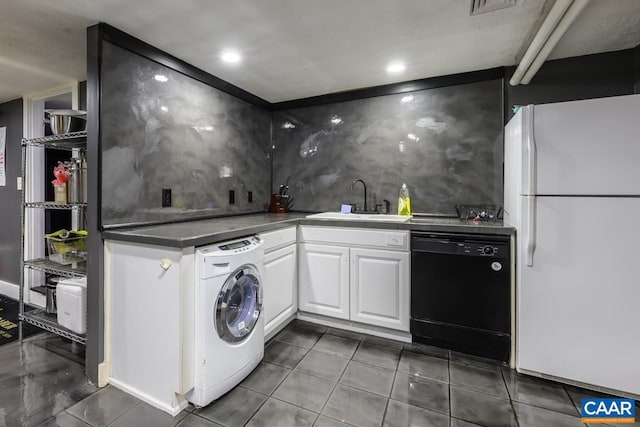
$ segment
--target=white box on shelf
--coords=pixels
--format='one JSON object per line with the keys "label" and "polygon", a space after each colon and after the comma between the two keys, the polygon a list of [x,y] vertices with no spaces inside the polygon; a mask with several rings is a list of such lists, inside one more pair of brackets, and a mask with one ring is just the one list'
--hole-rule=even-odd
{"label": "white box on shelf", "polygon": [[86,334],[86,276],[83,277],[66,279],[59,282],[57,286],[57,320],[60,325],[78,334]]}

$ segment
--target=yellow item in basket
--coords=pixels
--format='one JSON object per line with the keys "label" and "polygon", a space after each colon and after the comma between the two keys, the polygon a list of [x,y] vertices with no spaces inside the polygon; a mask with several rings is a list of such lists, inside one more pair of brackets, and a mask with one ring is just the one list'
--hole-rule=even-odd
{"label": "yellow item in basket", "polygon": [[61,254],[79,250],[85,250],[86,246],[86,238],[88,234],[86,230],[70,231],[63,229],[52,233],[45,235],[54,253]]}

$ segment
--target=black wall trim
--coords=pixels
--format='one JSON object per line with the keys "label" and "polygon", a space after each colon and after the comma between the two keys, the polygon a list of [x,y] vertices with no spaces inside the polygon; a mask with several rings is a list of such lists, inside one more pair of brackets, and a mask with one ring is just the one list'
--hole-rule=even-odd
{"label": "black wall trim", "polygon": [[325,104],[415,91],[503,78],[505,69],[502,67],[423,79],[328,94],[276,103],[271,103],[245,90],[206,72],[106,23],[100,23],[93,26],[100,28],[102,39],[156,62],[254,105],[274,111],[320,105]]}
{"label": "black wall trim", "polygon": [[635,95],[640,93],[640,44],[633,49],[634,54],[633,64],[634,90]]}
{"label": "black wall trim", "polygon": [[101,75],[103,26],[95,25],[87,28],[87,67],[86,100],[88,113],[87,122],[87,172],[88,176],[87,225],[88,236],[87,241],[88,256],[87,263],[87,306],[89,307],[87,319],[87,336],[85,369],[88,377],[94,383],[98,383],[98,366],[104,359],[104,287],[103,242],[100,234],[101,228],[101,138],[100,121],[101,99]]}
{"label": "black wall trim", "polygon": [[269,102],[226,81],[212,75],[157,48],[120,30],[105,23],[96,24],[102,28],[103,40],[112,43],[149,59],[208,85],[220,90],[254,105],[269,109],[271,105]]}
{"label": "black wall trim", "polygon": [[504,78],[504,67],[483,70],[449,75],[448,75],[386,85],[340,92],[271,104],[271,109],[275,111],[313,106],[332,103],[349,101],[373,97],[396,94],[415,91],[471,83]]}

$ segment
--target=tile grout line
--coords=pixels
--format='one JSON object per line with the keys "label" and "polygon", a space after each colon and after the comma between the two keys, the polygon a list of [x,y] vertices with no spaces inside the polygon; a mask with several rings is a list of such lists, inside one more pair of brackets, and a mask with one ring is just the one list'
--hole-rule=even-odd
{"label": "tile grout line", "polygon": [[[353,360],[359,363],[365,364],[371,366],[392,371],[397,371],[397,363],[396,365],[396,369],[393,369],[377,365],[367,362],[354,359],[351,360]],[[382,346],[361,341],[356,350],[352,356],[352,358],[354,357],[357,352],[360,348],[360,344],[372,345],[372,346],[386,349],[395,350],[397,350],[390,347]],[[400,355],[404,350],[405,349],[400,349]],[[398,357],[398,361],[399,363],[399,359]]]}
{"label": "tile grout line", "polygon": [[141,401],[137,403],[132,407],[128,410],[123,413],[107,424],[107,426],[108,426],[114,423],[118,420],[123,417],[128,413],[137,407],[142,405],[143,401]]}
{"label": "tile grout line", "polygon": [[[562,387],[568,395],[569,399],[576,410],[579,419],[581,419],[581,415],[580,411],[576,402],[571,395],[567,389],[565,384],[563,384]],[[588,426],[588,424],[584,423],[580,423],[584,426]]]}
{"label": "tile grout line", "polygon": [[387,414],[391,399],[391,394],[392,394],[399,367],[399,364],[402,358],[403,352],[405,351],[404,348],[404,344],[403,347],[400,351],[397,362],[396,363],[396,369],[394,370],[394,374],[391,389],[387,398],[387,402],[386,403],[385,408],[381,422],[381,426],[383,425]]}
{"label": "tile grout line", "polygon": [[[316,412],[312,410],[299,405],[299,404],[289,402],[280,398],[273,396],[269,396],[269,398],[271,398],[280,402],[299,408],[317,415],[322,415],[318,412]],[[252,419],[255,414],[256,413],[254,413],[247,423]],[[270,400],[268,398],[265,402],[265,404],[267,400]]]}
{"label": "tile grout line", "polygon": [[[262,407],[263,407],[270,398],[295,406],[313,413],[315,412],[292,403],[284,401],[273,396],[273,395],[286,380],[294,371],[297,366],[301,363],[311,350],[312,349],[306,349],[307,351],[304,356],[300,359],[296,365],[292,367],[287,375],[280,381],[276,387],[259,406],[252,414],[244,425],[248,424]],[[315,418],[312,425],[317,421],[319,414]],[[285,343],[280,341],[276,341],[286,344],[295,346],[295,344]],[[275,337],[274,338],[274,342],[276,342]],[[316,342],[319,341],[320,337]],[[267,361],[263,363],[268,363]],[[279,365],[271,364],[277,366]],[[279,366],[285,368],[285,367]]]}
{"label": "tile grout line", "polygon": [[381,423],[382,426],[383,424],[387,414],[391,399],[392,394],[394,389],[400,361],[402,357],[402,352],[404,351],[404,347],[403,350],[401,350],[397,365],[396,366],[396,370],[394,371],[393,378],[391,386],[391,390],[389,391],[389,395],[387,398],[387,400]]}
{"label": "tile grout line", "polygon": [[515,409],[514,402],[512,398],[511,393],[507,384],[504,371],[503,370],[501,366],[500,371],[501,375],[506,389],[507,390],[507,394],[509,398],[510,405],[512,409],[514,416],[517,425],[520,426],[520,422],[519,418]]}
{"label": "tile grout line", "polygon": [[449,425],[451,426],[452,422],[451,420],[452,416],[452,412],[451,385],[451,359],[450,350],[447,350],[447,364],[448,378],[448,382],[449,412]]}
{"label": "tile grout line", "polygon": [[[278,384],[275,388],[270,394],[266,394],[250,389],[246,387],[242,386],[242,382],[232,389],[233,390],[238,387],[243,388],[252,392],[260,394],[267,397],[251,414],[247,421],[243,425],[248,424],[262,407],[264,406],[267,401],[271,398],[281,401],[272,396],[273,394],[291,374],[295,368],[308,353],[311,349],[305,349],[306,353],[294,367],[289,370],[289,371]],[[265,350],[274,343],[276,342],[301,348],[305,348],[290,343],[286,343],[281,341],[277,341],[277,336],[281,334],[285,330],[290,326],[287,326],[275,336],[271,339],[269,343],[265,346]],[[289,369],[288,367],[278,365],[274,363],[264,362],[264,356],[260,363],[264,363],[280,367],[280,368]],[[215,422],[194,412],[193,414],[199,417],[208,421]],[[305,408],[301,409],[309,410]]]}
{"label": "tile grout line", "polygon": [[320,410],[320,415],[323,412],[327,404],[334,392],[337,386],[344,375],[349,364],[352,359],[353,361],[353,357],[356,353],[362,342],[362,340],[360,340],[347,364],[340,375],[338,379],[331,390],[321,409]]}
{"label": "tile grout line", "polygon": [[[271,395],[266,395],[266,399],[259,405],[258,406],[248,419],[243,425],[245,425],[249,423],[257,413],[265,404],[271,397]],[[252,391],[254,390],[246,389],[254,392],[256,391]],[[210,420],[208,421],[212,421],[214,420]],[[256,393],[260,393],[258,392],[256,392]],[[246,387],[241,387],[244,388]]]}
{"label": "tile grout line", "polygon": [[[453,386],[457,388],[485,395],[499,399],[504,400],[511,400],[508,389],[506,386],[504,378],[501,372],[497,372],[500,376],[503,385],[507,393],[506,397],[502,395],[494,394],[493,393],[480,388],[481,387],[473,388],[476,386],[465,384],[457,383],[453,384],[451,380],[451,373],[449,373],[449,383]],[[451,369],[451,363],[455,366],[469,368],[469,367],[473,368],[482,369],[476,366],[466,365],[461,365],[454,362],[450,362],[449,369]],[[495,371],[487,369],[483,369],[488,372],[496,373]]]}
{"label": "tile grout line", "polygon": [[[58,415],[62,413],[65,413],[78,420],[79,420],[84,423],[88,425],[93,427],[93,425],[87,421],[84,420],[67,411],[68,410],[61,411]],[[56,417],[51,417],[54,418]],[[69,409],[68,407],[67,409]]]}
{"label": "tile grout line", "polygon": [[[345,387],[350,387],[350,386],[340,383],[340,381],[344,375],[347,369],[349,364],[347,364],[344,369],[334,386],[326,401],[321,410],[320,415],[326,416],[326,417],[343,423],[346,425],[350,425],[352,424],[345,423],[341,420],[337,420],[327,415],[323,415],[322,413],[335,390],[335,389],[339,384]],[[387,368],[382,368],[378,366],[355,360],[353,358],[364,341],[364,337],[360,340],[349,360],[349,363],[353,361],[371,366],[382,369],[391,370]],[[384,417],[386,416],[386,411],[390,400],[390,396],[387,396],[386,399],[385,410],[382,417],[381,426],[384,421]],[[378,396],[383,397],[383,396],[373,392],[366,390],[361,389],[357,387],[352,387],[351,388]],[[395,373],[397,373],[397,369],[394,372],[394,382],[395,380]],[[393,387],[393,381],[392,383],[392,389]]]}
{"label": "tile grout line", "polygon": [[[517,403],[521,405],[534,408],[553,413],[567,416],[575,418],[582,418],[579,416],[572,415],[547,407],[543,406],[539,406],[539,404],[514,400],[510,397],[512,404]],[[569,396],[572,408],[577,411],[573,402]],[[563,386],[563,384],[557,383],[557,385]],[[526,378],[530,378],[529,376],[525,376]],[[508,386],[507,390],[509,394]],[[514,410],[515,413],[515,407]]]}
{"label": "tile grout line", "polygon": [[[352,360],[346,358],[330,354],[311,349],[310,349],[299,362],[292,369],[291,367],[291,372],[286,376],[288,377],[294,371],[317,378],[322,379],[327,381],[331,381],[333,380],[305,371],[301,370],[297,370],[298,367],[311,351],[322,354],[329,355],[345,360]],[[340,375],[339,380],[346,369],[346,365],[343,371]],[[279,387],[281,383],[277,386]],[[347,365],[348,367],[348,362]]]}
{"label": "tile grout line", "polygon": [[566,384],[561,384],[561,386],[564,391],[569,399],[569,400],[576,411],[578,417],[579,415],[580,417],[580,411],[576,403],[573,399],[571,395],[568,391],[566,387]]}
{"label": "tile grout line", "polygon": [[[218,423],[199,414],[195,413],[190,413],[193,415],[197,417],[210,423],[215,423],[213,424],[222,425]],[[179,427],[179,425],[185,421],[189,416],[186,416],[186,417],[179,421],[180,422],[173,427]],[[247,420],[247,423],[252,419],[250,418],[248,422]]]}
{"label": "tile grout line", "polygon": [[[418,376],[415,374],[407,373],[397,370],[396,369],[396,374],[394,377],[394,386],[396,377],[397,379],[397,374],[399,374],[412,378],[420,380],[425,380],[443,385],[447,385],[450,394],[450,387],[448,383],[444,381],[435,379]],[[391,401],[398,402],[408,406],[412,406],[424,410],[438,414],[451,418],[450,410],[448,414],[435,409],[423,407],[419,405],[417,405],[394,398],[390,396],[389,399]],[[444,359],[441,357],[436,357],[439,359],[448,361],[448,359]],[[425,355],[430,357],[434,357],[436,356]],[[450,399],[449,404],[450,406]],[[393,386],[392,389],[393,392]]]}

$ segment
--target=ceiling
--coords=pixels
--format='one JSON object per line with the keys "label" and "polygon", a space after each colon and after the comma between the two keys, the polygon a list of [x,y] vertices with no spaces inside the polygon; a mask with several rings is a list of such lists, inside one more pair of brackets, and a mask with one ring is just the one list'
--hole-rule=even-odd
{"label": "ceiling", "polygon": [[[167,0],[145,1],[115,0],[60,0],[45,2],[38,0],[0,0],[2,10],[0,30],[0,102],[70,81],[86,79],[86,27],[98,22],[106,22],[214,75],[230,82],[270,102],[276,102],[377,85],[516,64],[550,8],[553,1],[537,0],[517,0],[514,7],[470,16],[470,0],[234,0]],[[591,1],[550,55],[552,59],[630,48],[640,45],[640,0]],[[219,57],[222,49],[232,48],[242,53],[244,59],[238,64],[223,63]],[[406,62],[405,72],[391,75],[384,70],[390,61]],[[506,0],[487,0],[488,5]]]}

